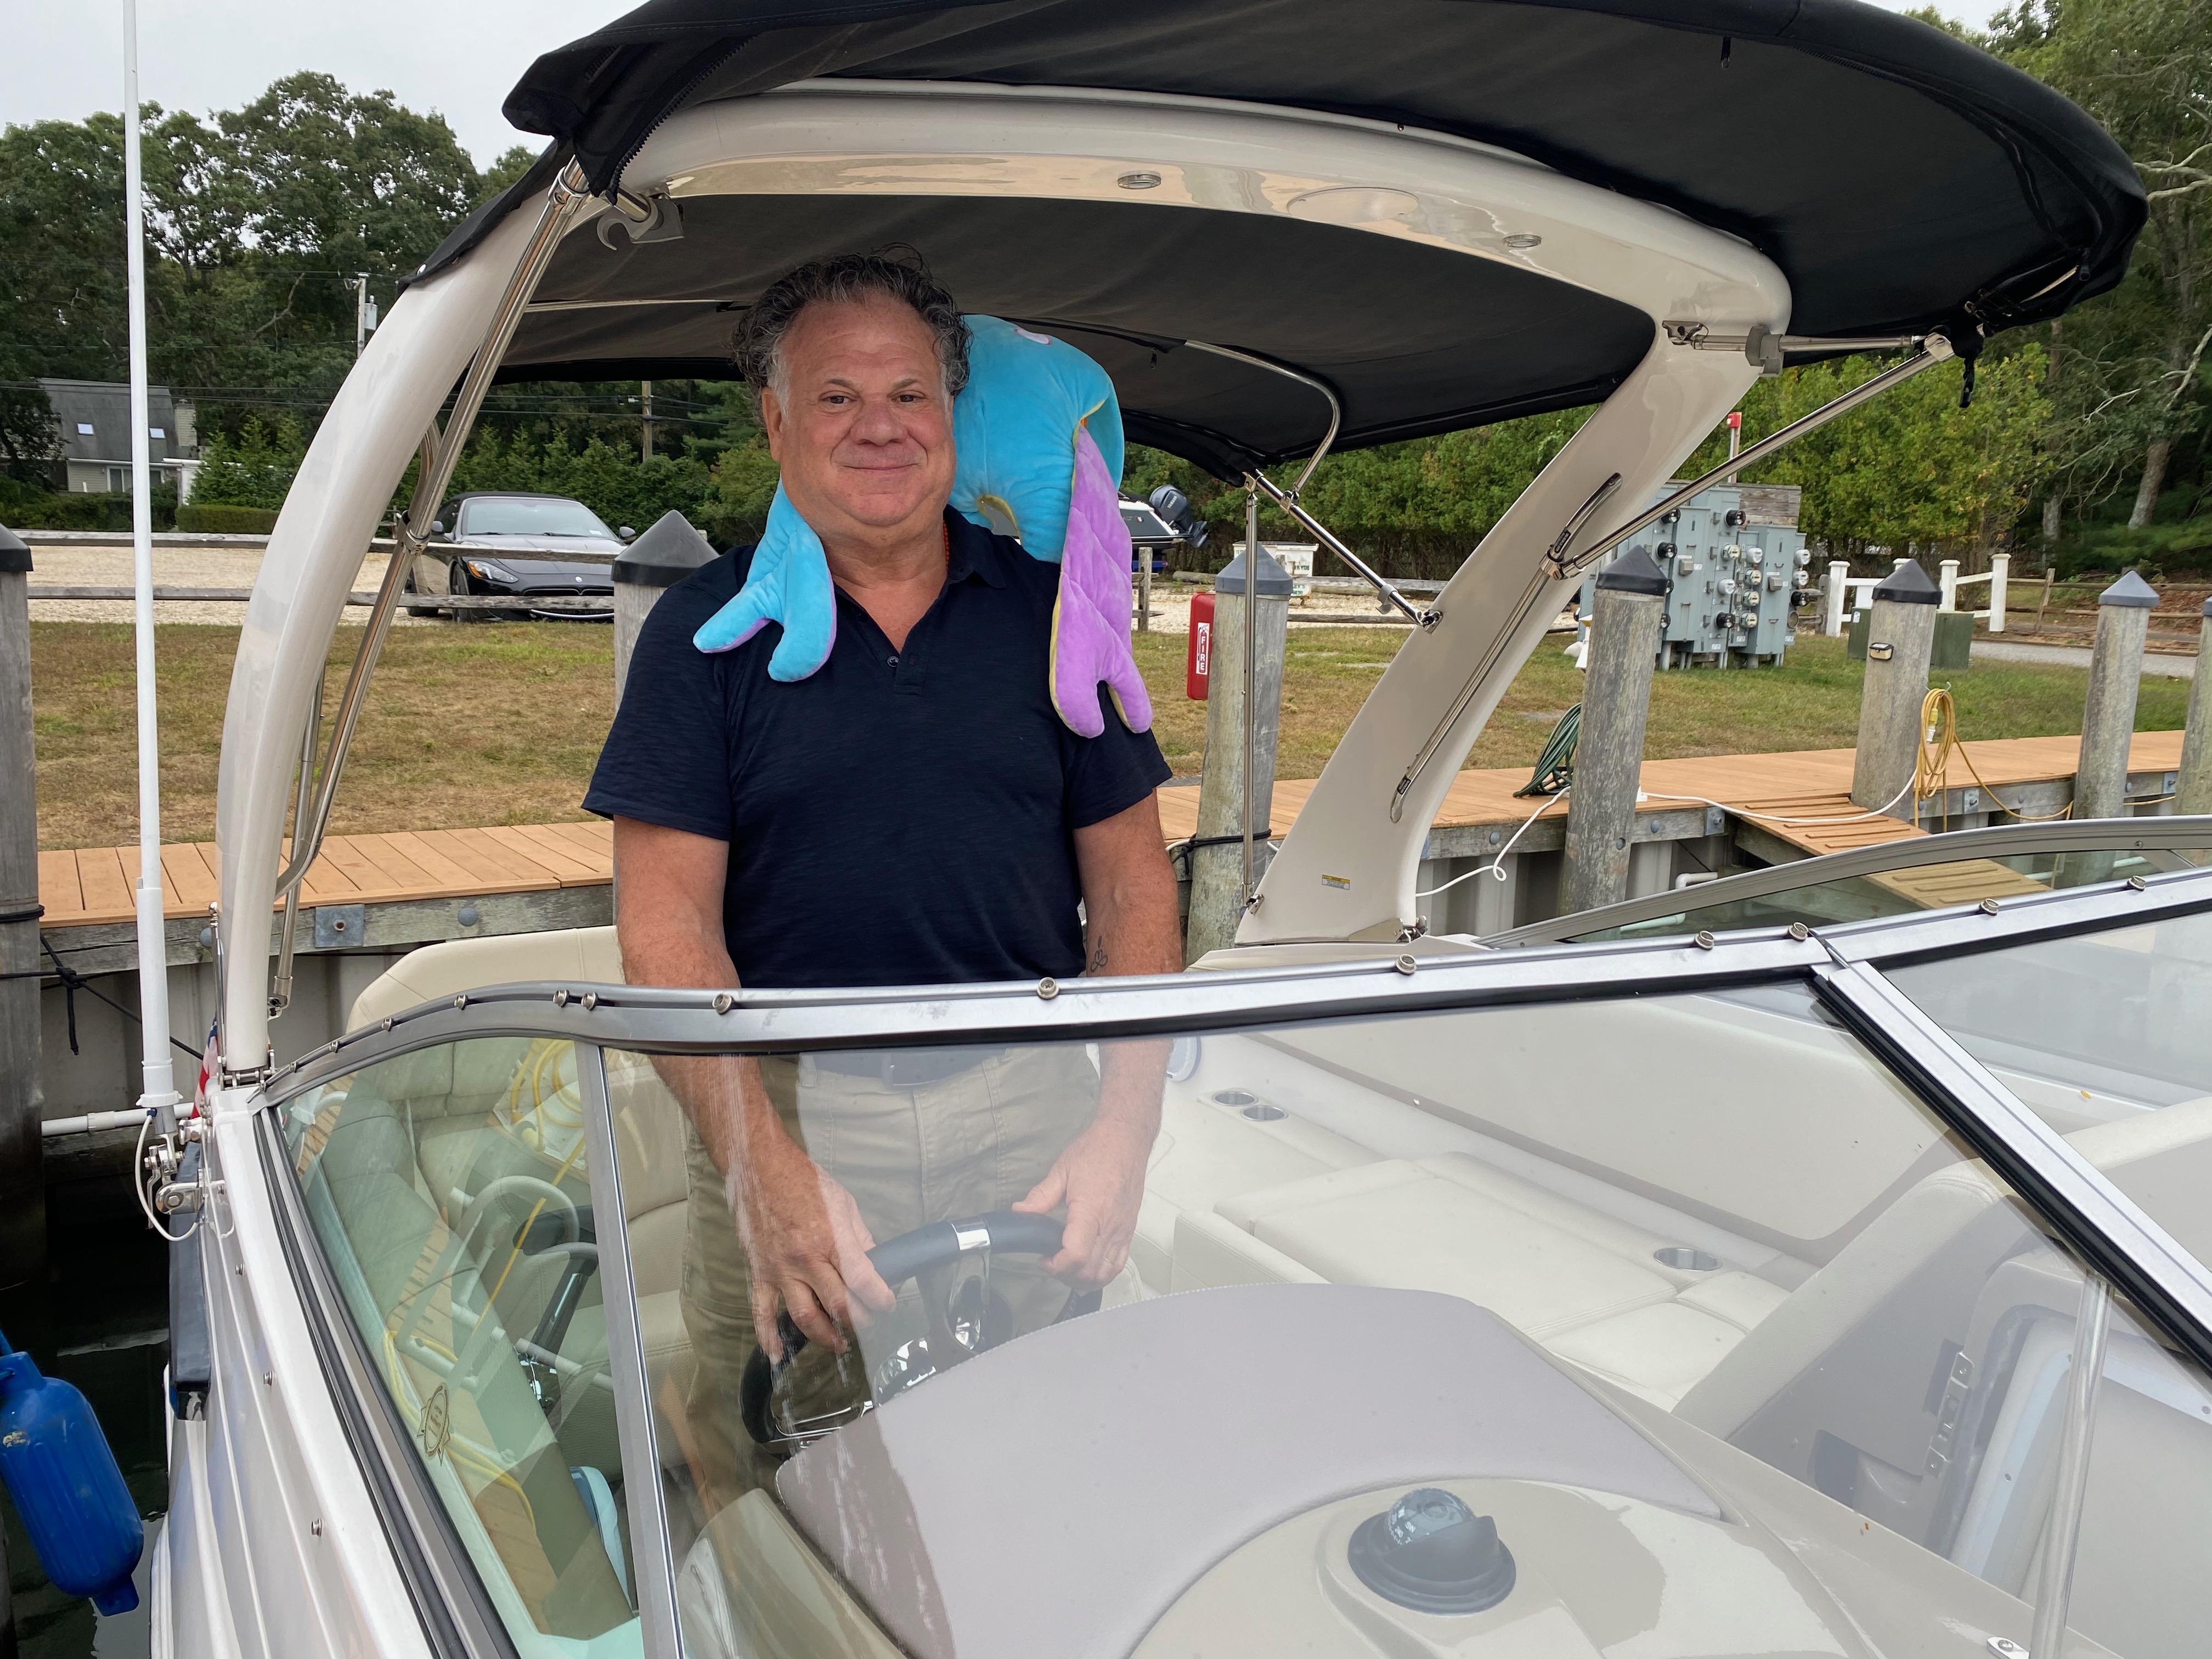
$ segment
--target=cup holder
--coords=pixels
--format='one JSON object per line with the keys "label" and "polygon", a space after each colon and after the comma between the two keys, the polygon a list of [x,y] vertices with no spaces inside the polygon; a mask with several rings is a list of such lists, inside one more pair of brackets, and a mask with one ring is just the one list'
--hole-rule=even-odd
{"label": "cup holder", "polygon": [[1263,1122],[1279,1121],[1288,1115],[1281,1109],[1261,1101],[1253,1093],[1243,1090],[1231,1089],[1217,1091],[1212,1097],[1216,1103],[1237,1109],[1243,1116],[1250,1121]]}
{"label": "cup holder", "polygon": [[1705,1273],[1715,1271],[1722,1265],[1717,1258],[1704,1251],[1686,1247],[1663,1247],[1653,1252],[1654,1259],[1662,1264],[1675,1270]]}

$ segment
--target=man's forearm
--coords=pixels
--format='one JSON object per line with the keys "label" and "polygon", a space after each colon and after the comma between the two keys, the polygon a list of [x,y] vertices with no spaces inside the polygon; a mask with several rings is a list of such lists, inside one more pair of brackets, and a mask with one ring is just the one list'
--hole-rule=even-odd
{"label": "man's forearm", "polygon": [[[700,1133],[717,1168],[726,1174],[747,1162],[747,1147],[758,1148],[763,1135],[787,1138],[751,1058],[736,1056],[655,1054],[652,1063]],[[719,928],[662,907],[651,911],[633,901],[618,907],[617,933],[627,982],[662,987],[732,990],[740,982]]]}

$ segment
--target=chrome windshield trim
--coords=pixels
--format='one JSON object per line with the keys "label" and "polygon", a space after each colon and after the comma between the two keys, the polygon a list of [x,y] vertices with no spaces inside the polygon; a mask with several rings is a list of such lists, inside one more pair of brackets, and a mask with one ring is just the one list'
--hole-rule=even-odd
{"label": "chrome windshield trim", "polygon": [[1716,988],[1804,974],[1832,958],[1815,939],[1796,940],[1779,930],[1707,949],[1681,939],[1418,958],[1409,973],[1392,956],[1345,963],[1062,981],[1045,992],[1029,983],[831,990],[720,992],[547,981],[483,988],[459,1000],[425,1004],[316,1051],[266,1085],[269,1103],[378,1060],[434,1043],[492,1034],[535,1036],[665,1052],[780,1052],[1049,1041],[1200,1032],[1263,1024],[1531,1000]]}
{"label": "chrome windshield trim", "polygon": [[2004,901],[1987,901],[1996,908],[1965,907],[1836,925],[1814,934],[1839,962],[1884,963],[1935,956],[1973,953],[2066,933],[2086,933],[2122,928],[2212,909],[2212,869],[2176,872]]}
{"label": "chrome windshield trim", "polygon": [[1844,851],[1730,876],[1691,889],[1657,894],[1507,930],[1484,938],[1482,944],[1500,948],[1569,941],[1588,933],[1663,918],[1734,901],[1764,896],[1840,879],[1968,860],[2039,852],[2160,850],[2194,846],[2212,848],[2212,817],[2170,817],[2134,819],[2124,829],[2111,820],[2002,825],[1954,831]]}
{"label": "chrome windshield trim", "polygon": [[621,1182],[602,1052],[597,1045],[579,1042],[574,1048],[588,1154],[587,1179],[592,1202],[609,1360],[614,1376],[617,1437],[625,1473],[623,1503],[629,1510],[631,1564],[645,1659],[681,1659],[676,1616],[675,1565],[668,1549],[666,1502],[654,1437]]}
{"label": "chrome windshield trim", "polygon": [[2212,1368],[2212,1273],[1988,1072],[1903,993],[1866,962],[1839,962],[1814,974],[1815,992],[1851,1032],[1904,1079],[2089,1265],[2118,1287],[2199,1364]]}

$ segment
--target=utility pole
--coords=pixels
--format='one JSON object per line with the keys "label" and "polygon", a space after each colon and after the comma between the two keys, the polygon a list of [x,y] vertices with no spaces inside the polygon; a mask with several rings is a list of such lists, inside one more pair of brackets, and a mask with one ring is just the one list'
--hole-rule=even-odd
{"label": "utility pole", "polygon": [[653,455],[653,382],[649,380],[641,380],[641,460],[649,462]]}
{"label": "utility pole", "polygon": [[368,292],[369,272],[362,271],[347,283],[356,290],[356,349],[357,359],[364,350],[367,336],[377,327],[379,319],[377,308]]}

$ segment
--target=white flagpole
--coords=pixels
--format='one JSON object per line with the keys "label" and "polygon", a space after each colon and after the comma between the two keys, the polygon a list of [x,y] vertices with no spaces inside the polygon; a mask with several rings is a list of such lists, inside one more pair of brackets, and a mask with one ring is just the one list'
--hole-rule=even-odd
{"label": "white flagpole", "polygon": [[147,338],[136,0],[124,0],[125,93],[130,402],[131,407],[141,871],[136,890],[143,1082],[140,1106],[158,1112],[160,1130],[167,1131],[177,1103],[171,1048],[163,910],[158,735],[154,627]]}

